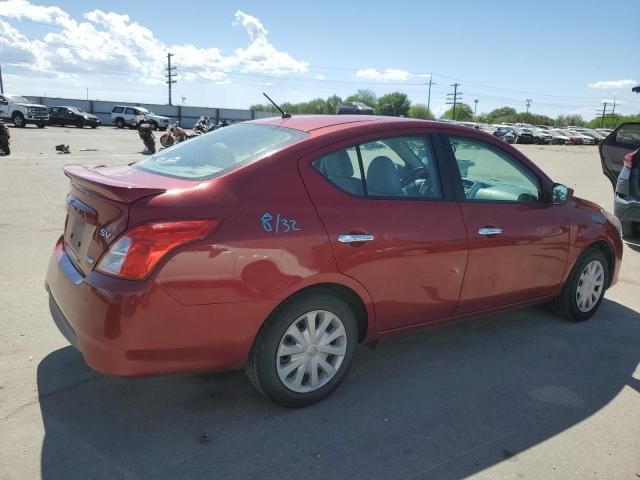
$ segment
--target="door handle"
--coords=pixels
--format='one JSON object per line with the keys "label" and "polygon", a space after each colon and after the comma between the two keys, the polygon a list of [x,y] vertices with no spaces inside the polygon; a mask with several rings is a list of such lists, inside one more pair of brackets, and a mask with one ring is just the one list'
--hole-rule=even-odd
{"label": "door handle", "polygon": [[376,238],[372,235],[368,234],[338,234],[338,242],[343,243],[368,242],[372,241]]}
{"label": "door handle", "polygon": [[478,232],[481,235],[485,235],[485,236],[502,234],[503,233],[503,229],[499,227],[481,227]]}

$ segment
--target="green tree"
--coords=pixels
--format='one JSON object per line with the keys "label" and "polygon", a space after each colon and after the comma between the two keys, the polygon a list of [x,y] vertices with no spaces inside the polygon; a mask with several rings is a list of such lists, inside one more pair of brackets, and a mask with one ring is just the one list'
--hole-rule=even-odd
{"label": "green tree", "polygon": [[359,89],[356,93],[347,97],[346,102],[360,102],[365,104],[375,109],[377,101],[377,97],[375,93],[371,90],[367,89]]}
{"label": "green tree", "polygon": [[575,114],[569,114],[565,115],[560,115],[555,119],[555,124],[559,126],[585,126],[586,122],[583,120],[582,116]]}
{"label": "green tree", "polygon": [[408,112],[407,116],[413,118],[432,120],[436,118],[435,117],[432,112],[428,109],[426,105],[417,103],[418,104],[412,104]]}
{"label": "green tree", "polygon": [[473,110],[468,104],[462,103],[456,104],[455,118],[453,118],[453,107],[446,111],[443,116],[444,118],[449,119],[460,121],[469,121],[473,120]]}
{"label": "green tree", "polygon": [[411,103],[406,94],[399,92],[392,92],[387,94],[386,94],[379,98],[375,108],[376,114],[390,116],[406,116],[411,106]]}
{"label": "green tree", "polygon": [[326,112],[324,113],[332,114],[336,114],[337,109],[339,105],[343,102],[341,97],[337,95],[333,95],[329,97],[328,97],[326,101]]}
{"label": "green tree", "polygon": [[508,120],[501,120],[504,118],[515,116],[517,113],[515,109],[511,107],[505,107],[507,106],[495,109],[488,114],[487,115],[489,123],[495,123],[499,121],[499,120],[504,121],[510,121]]}

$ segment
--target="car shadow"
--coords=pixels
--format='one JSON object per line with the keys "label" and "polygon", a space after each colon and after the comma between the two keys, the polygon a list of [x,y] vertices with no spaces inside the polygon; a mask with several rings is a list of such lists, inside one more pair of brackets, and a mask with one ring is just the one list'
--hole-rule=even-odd
{"label": "car shadow", "polygon": [[72,346],[58,350],[46,357],[38,366],[38,390],[45,431],[41,459],[43,480],[78,478],[104,479],[247,478],[456,478],[468,476],[501,461],[512,461],[521,452],[565,430],[597,412],[627,386],[640,391],[640,382],[632,377],[640,359],[640,314],[612,301],[605,301],[596,315],[589,321],[577,325],[555,318],[542,306],[384,340],[374,351],[360,347],[351,372],[341,387],[325,401],[301,410],[285,410],[258,396],[240,372],[131,379],[104,377],[90,370]]}

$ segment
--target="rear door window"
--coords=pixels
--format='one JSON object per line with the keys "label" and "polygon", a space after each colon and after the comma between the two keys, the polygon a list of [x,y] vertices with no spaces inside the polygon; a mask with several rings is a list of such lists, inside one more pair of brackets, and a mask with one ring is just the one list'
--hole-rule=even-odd
{"label": "rear door window", "polygon": [[125,110],[125,114],[131,115],[135,115],[135,110],[132,108],[126,108]]}
{"label": "rear door window", "polygon": [[378,139],[333,152],[313,161],[312,166],[338,188],[352,195],[362,196],[405,199],[409,198],[436,199],[442,198],[442,192],[439,173],[431,145],[427,138],[422,136],[405,136]]}
{"label": "rear door window", "polygon": [[123,111],[123,107],[114,107],[113,111],[111,112],[116,113],[122,113]]}

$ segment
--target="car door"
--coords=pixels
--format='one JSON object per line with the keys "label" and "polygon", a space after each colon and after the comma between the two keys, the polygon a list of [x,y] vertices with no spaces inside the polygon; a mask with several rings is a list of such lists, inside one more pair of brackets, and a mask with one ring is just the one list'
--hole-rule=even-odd
{"label": "car door", "polygon": [[9,118],[9,111],[8,100],[2,95],[0,95],[0,118]]}
{"label": "car door", "polygon": [[561,206],[553,205],[543,193],[542,181],[524,161],[510,153],[496,142],[458,133],[446,136],[447,141],[443,142],[459,171],[457,186],[461,209],[469,239],[469,257],[457,314],[467,314],[509,305],[527,302],[554,294],[561,284],[568,258],[569,240],[568,218]]}
{"label": "car door", "polygon": [[640,148],[640,122],[628,122],[621,125],[614,130],[599,146],[599,150],[603,172],[610,181],[615,190],[618,177],[623,167],[623,156],[630,152]]}
{"label": "car door", "polygon": [[367,137],[338,146],[328,147],[301,161],[301,173],[316,209],[327,231],[339,269],[342,273],[355,279],[367,289],[375,304],[377,331],[387,331],[438,320],[452,315],[457,305],[467,260],[467,238],[459,207],[447,182],[442,182],[441,169],[435,154],[437,147],[431,138],[423,134],[404,134],[393,136]]}
{"label": "car door", "polygon": [[136,111],[134,108],[127,107],[125,110],[124,114],[125,120],[126,123],[131,125],[136,123]]}

